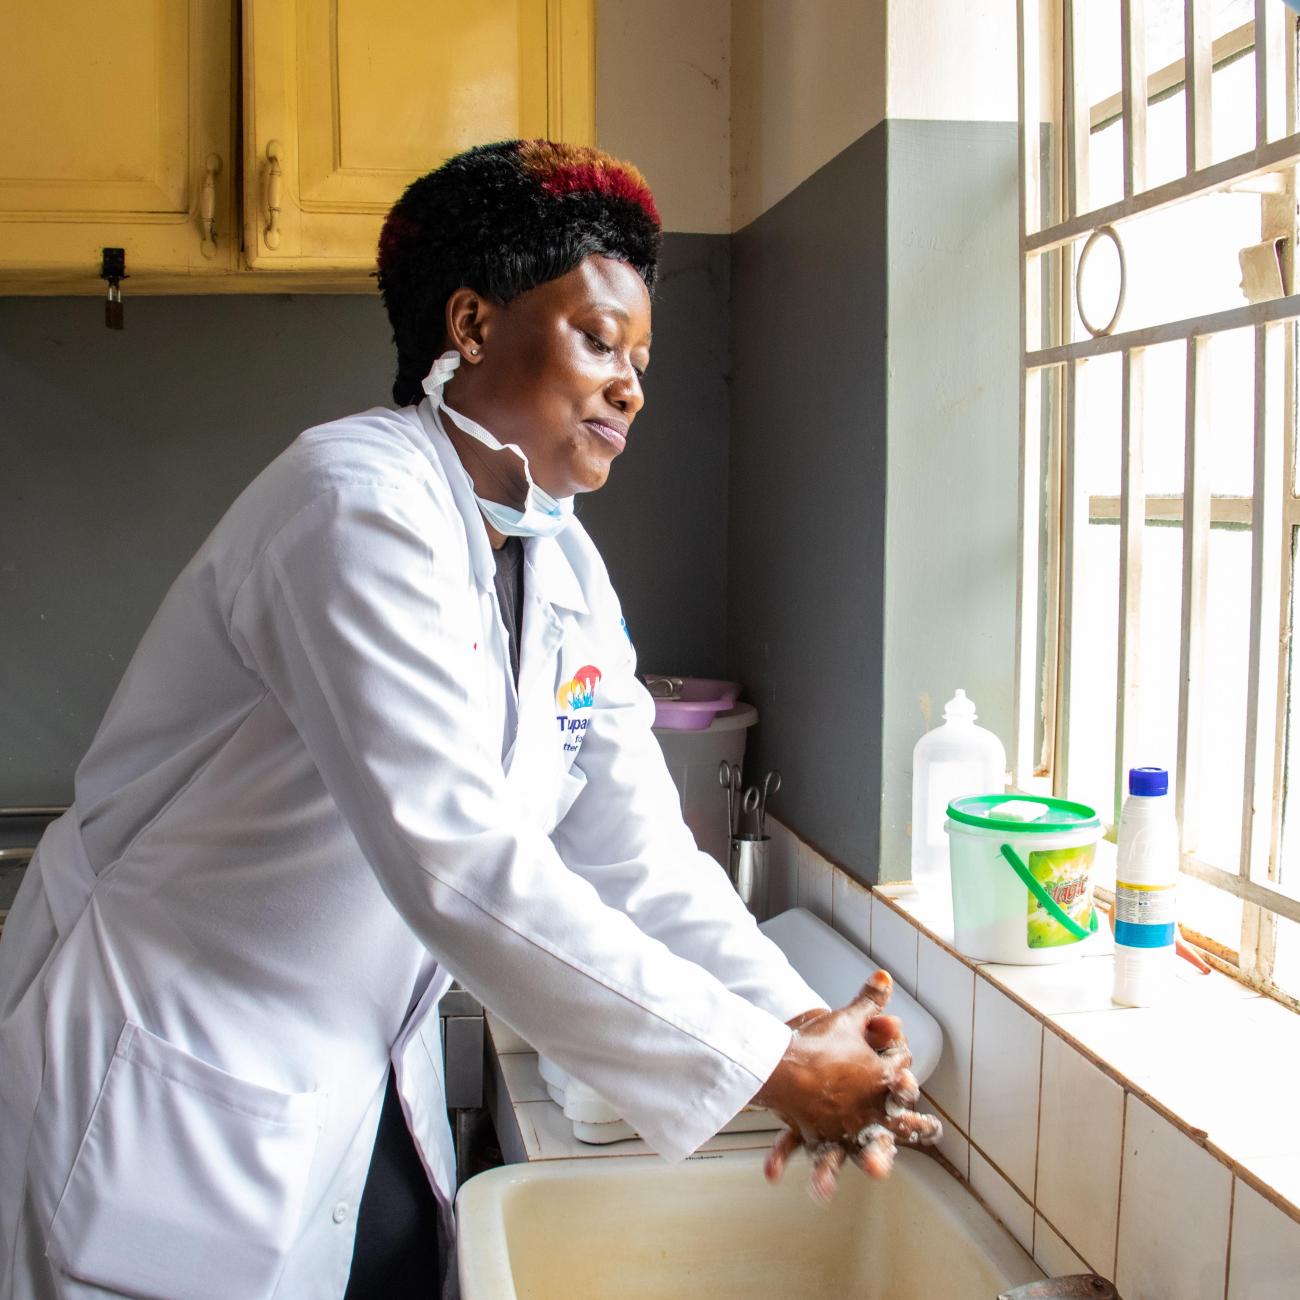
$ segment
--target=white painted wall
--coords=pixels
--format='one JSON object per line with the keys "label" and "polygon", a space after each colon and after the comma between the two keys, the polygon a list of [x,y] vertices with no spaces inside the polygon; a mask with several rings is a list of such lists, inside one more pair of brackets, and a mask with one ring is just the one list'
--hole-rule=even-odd
{"label": "white painted wall", "polygon": [[597,0],[597,133],[600,146],[637,164],[649,178],[668,230],[713,233],[736,231],[760,215],[887,116],[894,119],[1015,121],[1015,4],[1005,0]]}
{"label": "white painted wall", "polygon": [[648,178],[667,231],[726,234],[730,229],[731,111],[730,33],[731,0],[597,0],[596,134],[599,146],[636,164]]}
{"label": "white painted wall", "polygon": [[734,0],[731,10],[732,85],[731,150],[732,189],[731,228],[736,231],[755,219],[885,117],[886,0]]}
{"label": "white painted wall", "polygon": [[1016,5],[1014,0],[893,0],[887,10],[886,114],[891,119],[974,121],[1016,121],[1018,116],[1016,58]]}

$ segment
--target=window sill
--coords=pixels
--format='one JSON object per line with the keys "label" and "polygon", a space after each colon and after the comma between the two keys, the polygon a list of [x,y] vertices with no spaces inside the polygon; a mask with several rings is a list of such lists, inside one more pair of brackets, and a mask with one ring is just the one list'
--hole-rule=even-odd
{"label": "window sill", "polygon": [[950,895],[942,891],[921,891],[908,884],[875,886],[874,899],[892,909],[1095,1063],[1108,1076],[1149,1103],[1179,1129],[1293,1217],[1300,1217],[1300,1110],[1295,1105],[1295,1080],[1300,1077],[1300,1014],[1219,973],[1202,974],[1180,961],[1167,1005],[1148,1009],[1122,1008],[1112,1003],[1113,947],[1109,934],[1099,930],[1075,960],[1047,966],[1018,966],[977,962],[956,951],[953,942]]}

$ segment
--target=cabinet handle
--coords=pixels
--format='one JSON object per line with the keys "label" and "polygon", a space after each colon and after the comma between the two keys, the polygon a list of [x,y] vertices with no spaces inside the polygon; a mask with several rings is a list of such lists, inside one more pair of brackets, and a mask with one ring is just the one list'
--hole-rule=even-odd
{"label": "cabinet handle", "polygon": [[266,157],[268,165],[267,182],[267,203],[269,215],[267,224],[264,231],[264,240],[269,249],[274,250],[278,248],[280,241],[279,221],[283,180],[281,167],[282,149],[280,142],[273,140],[268,143],[266,150]]}
{"label": "cabinet handle", "polygon": [[222,169],[222,158],[214,153],[209,155],[206,161],[206,173],[201,193],[199,225],[202,237],[201,250],[203,256],[210,259],[215,256],[217,247],[217,232],[215,219],[216,199],[216,178]]}

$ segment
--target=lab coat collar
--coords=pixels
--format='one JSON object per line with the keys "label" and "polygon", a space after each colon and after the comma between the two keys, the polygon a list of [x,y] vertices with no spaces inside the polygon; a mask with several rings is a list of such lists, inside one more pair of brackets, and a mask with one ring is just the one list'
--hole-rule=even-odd
{"label": "lab coat collar", "polygon": [[474,494],[472,481],[440,423],[430,402],[422,400],[416,409],[419,423],[440,464],[451,489],[455,503],[464,521],[471,561],[476,581],[481,591],[486,592],[493,589],[496,569],[495,559]]}
{"label": "lab coat collar", "polygon": [[[496,561],[474,494],[472,481],[441,425],[437,414],[426,400],[417,409],[421,426],[442,467],[465,525],[476,580],[481,590],[488,591],[495,585]],[[584,614],[589,611],[581,583],[557,538],[530,538],[525,541],[525,559],[537,598],[555,607]]]}
{"label": "lab coat collar", "polygon": [[538,597],[555,607],[586,614],[589,610],[580,581],[559,541],[552,538],[532,538],[527,541],[525,548],[525,560]]}

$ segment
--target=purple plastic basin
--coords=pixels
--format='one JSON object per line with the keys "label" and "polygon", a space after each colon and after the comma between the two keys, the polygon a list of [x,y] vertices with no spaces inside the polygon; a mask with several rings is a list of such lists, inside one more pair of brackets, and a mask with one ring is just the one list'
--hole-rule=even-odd
{"label": "purple plastic basin", "polygon": [[739,683],[710,679],[683,678],[681,698],[676,700],[656,700],[655,726],[669,730],[694,731],[707,729],[717,714],[733,707],[740,690]]}

